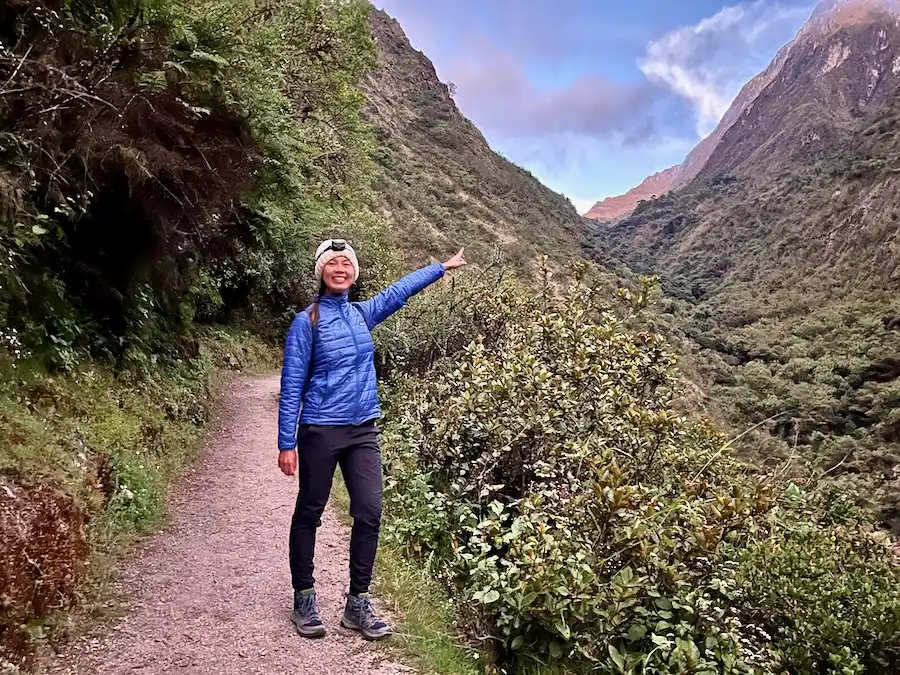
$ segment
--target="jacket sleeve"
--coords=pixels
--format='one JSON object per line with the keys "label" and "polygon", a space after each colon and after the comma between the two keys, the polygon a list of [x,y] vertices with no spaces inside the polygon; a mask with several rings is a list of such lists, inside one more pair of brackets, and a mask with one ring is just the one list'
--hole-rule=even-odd
{"label": "jacket sleeve", "polygon": [[293,450],[296,446],[296,432],[303,392],[310,366],[312,339],[312,329],[308,315],[305,311],[298,314],[292,323],[285,341],[283,364],[281,375],[281,385],[278,420],[278,446],[280,450]]}
{"label": "jacket sleeve", "polygon": [[402,278],[370,299],[356,304],[364,318],[370,330],[402,308],[408,300],[428,286],[441,278],[444,274],[443,264],[435,263],[418,270]]}

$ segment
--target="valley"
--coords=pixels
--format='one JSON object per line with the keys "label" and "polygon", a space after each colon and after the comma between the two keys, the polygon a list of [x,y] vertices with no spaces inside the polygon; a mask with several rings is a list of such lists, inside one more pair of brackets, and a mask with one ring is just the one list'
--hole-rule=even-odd
{"label": "valley", "polygon": [[[716,128],[679,163],[580,217],[570,201],[494,150],[396,19],[364,0],[51,2],[0,0],[0,260],[0,586],[0,671],[30,674],[49,659],[61,673],[121,668],[111,614],[143,631],[135,646],[153,673],[173,664],[239,672],[289,673],[313,660],[370,674],[399,670],[469,675],[587,673],[894,674],[900,658],[900,210],[900,13],[894,0],[826,0],[762,73],[748,81]],[[384,509],[375,590],[396,617],[395,645],[360,658],[348,635],[297,650],[290,622],[284,527],[297,485],[277,484],[273,424],[285,331],[317,292],[311,254],[338,229],[356,248],[363,272],[349,299],[368,299],[400,275],[465,247],[471,266],[438,282],[372,333],[385,415],[381,431]],[[344,548],[349,507],[337,482],[322,539]],[[339,610],[344,579],[333,558],[322,569],[328,612]],[[79,654],[95,633],[105,648]],[[192,495],[178,504],[170,521],[170,496]],[[202,604],[187,593],[199,578]],[[138,546],[158,534],[159,549]]]}
{"label": "valley", "polygon": [[893,64],[900,55],[900,33],[896,9],[888,3],[845,2],[832,11],[822,6],[762,74],[746,85],[719,127],[689,157],[680,175],[694,175],[665,194],[639,204],[632,213],[594,227],[592,257],[601,261],[624,259],[636,272],[660,274],[665,293],[672,298],[672,331],[679,336],[688,366],[705,385],[711,404],[719,408],[737,433],[760,423],[767,433],[751,433],[740,445],[748,455],[774,469],[797,455],[805,471],[826,472],[869,502],[896,531],[900,524],[900,449],[898,356],[900,352],[900,226],[898,212],[898,77]]}

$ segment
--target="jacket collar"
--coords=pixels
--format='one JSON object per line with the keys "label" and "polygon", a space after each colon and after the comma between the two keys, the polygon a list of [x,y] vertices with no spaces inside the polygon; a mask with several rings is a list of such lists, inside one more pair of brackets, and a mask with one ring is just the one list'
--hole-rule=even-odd
{"label": "jacket collar", "polygon": [[349,293],[344,293],[339,295],[326,294],[320,297],[319,304],[333,306],[342,306],[348,304],[349,300]]}

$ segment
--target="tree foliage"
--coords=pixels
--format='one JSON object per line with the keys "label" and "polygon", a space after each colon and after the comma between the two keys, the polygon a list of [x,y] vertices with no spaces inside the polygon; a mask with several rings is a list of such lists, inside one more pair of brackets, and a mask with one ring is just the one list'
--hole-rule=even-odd
{"label": "tree foliage", "polygon": [[171,333],[189,338],[191,322],[256,318],[260,326],[307,299],[312,289],[307,256],[338,222],[345,236],[366,241],[370,274],[376,275],[389,252],[369,210],[370,140],[357,112],[364,98],[355,85],[373,61],[367,3],[306,0],[273,3],[236,0],[188,3],[162,0],[113,0],[103,3],[9,2],[3,3],[0,110],[3,127],[0,166],[3,206],[0,216],[0,239],[4,260],[0,309],[25,346],[47,353],[54,365],[68,367],[82,354],[107,354],[119,360],[128,354],[164,350],[172,344]]}
{"label": "tree foliage", "polygon": [[[629,333],[611,312],[596,313],[594,298],[575,282],[559,303],[505,284],[476,301],[481,335],[452,360],[438,361],[426,374],[398,379],[390,407],[391,425],[386,433],[388,532],[451,587],[474,635],[489,636],[489,652],[501,666],[536,669],[540,665],[614,673],[663,673],[888,672],[900,654],[900,598],[895,590],[900,570],[889,558],[886,538],[864,523],[855,509],[829,503],[823,492],[758,476],[730,454],[726,441],[706,424],[689,421],[672,410],[678,387],[672,354],[656,333]],[[853,612],[839,612],[851,596],[855,598]],[[842,618],[823,622],[832,611]]]}

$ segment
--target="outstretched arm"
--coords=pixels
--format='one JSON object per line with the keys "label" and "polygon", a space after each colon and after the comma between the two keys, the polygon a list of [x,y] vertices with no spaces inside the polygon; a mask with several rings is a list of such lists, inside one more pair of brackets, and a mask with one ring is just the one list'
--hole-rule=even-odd
{"label": "outstretched arm", "polygon": [[278,420],[278,446],[281,451],[292,450],[296,447],[296,431],[303,392],[310,366],[312,339],[312,328],[308,314],[304,311],[297,315],[292,323],[285,341],[283,366],[281,376],[281,387]]}
{"label": "outstretched arm", "polygon": [[445,271],[466,265],[462,248],[458,254],[444,263],[434,263],[418,270],[404,277],[370,299],[356,304],[363,316],[370,330],[388,318],[404,306],[409,299],[442,277]]}
{"label": "outstretched arm", "polygon": [[420,269],[404,277],[391,285],[370,299],[356,304],[370,330],[388,318],[404,306],[409,299],[429,285],[435,282],[443,276],[444,268],[439,262]]}

